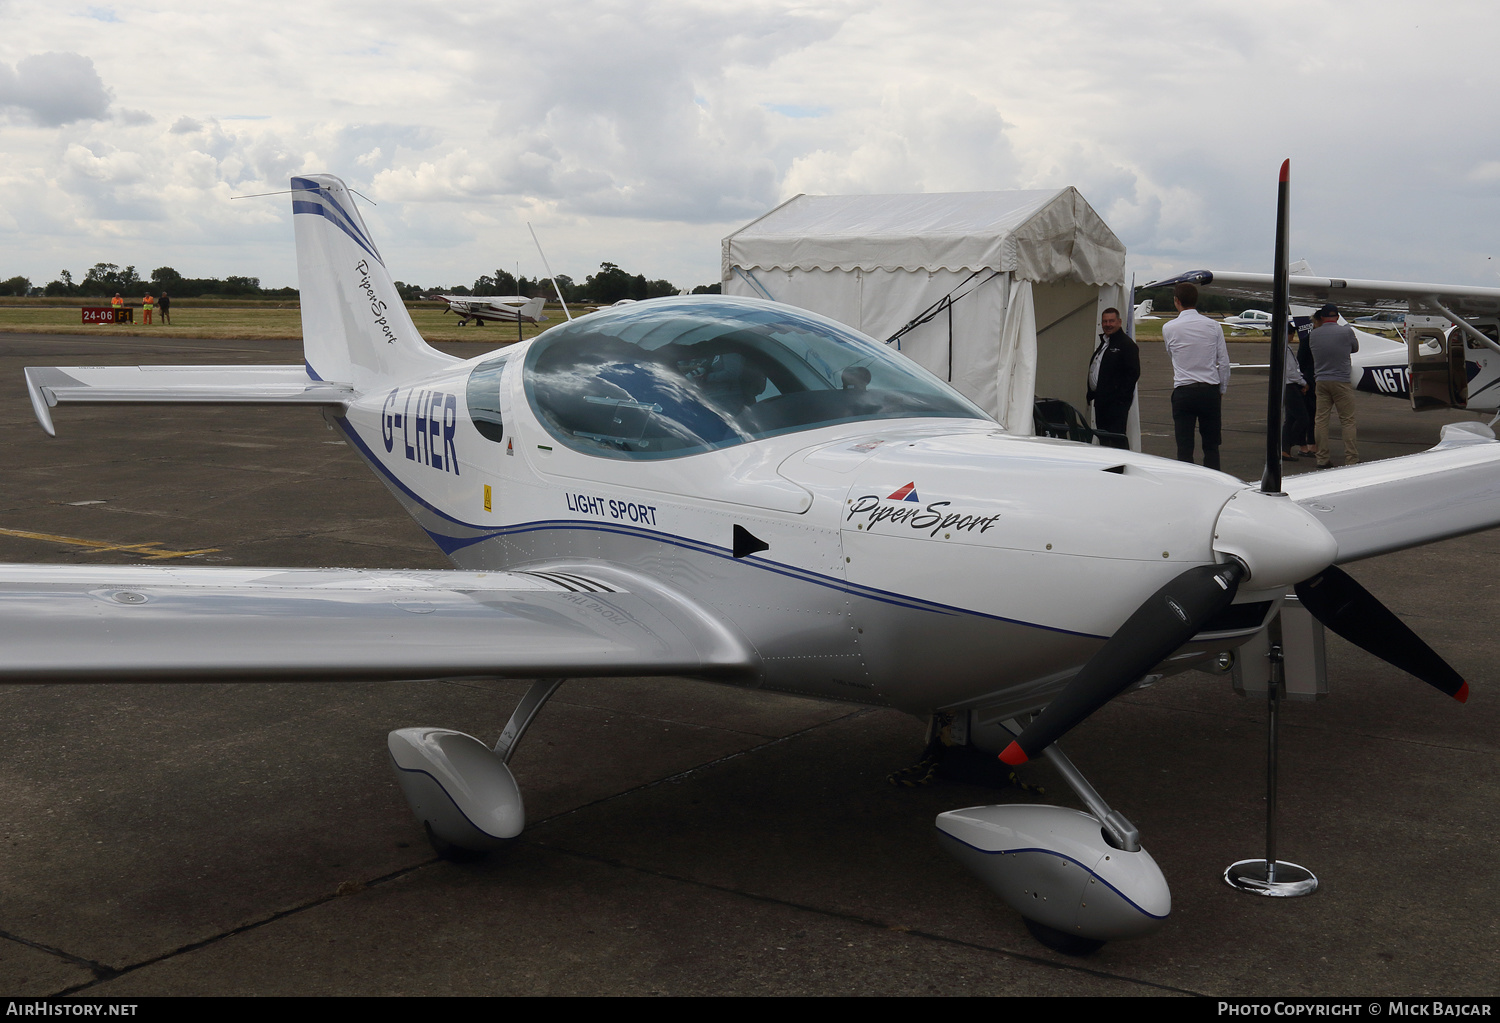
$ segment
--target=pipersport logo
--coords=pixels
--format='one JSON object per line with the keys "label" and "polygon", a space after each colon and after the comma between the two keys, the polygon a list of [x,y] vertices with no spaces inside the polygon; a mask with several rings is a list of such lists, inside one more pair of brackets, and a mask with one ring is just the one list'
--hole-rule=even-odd
{"label": "pipersport logo", "polygon": [[846,522],[858,519],[857,527],[870,532],[882,524],[927,532],[929,536],[935,536],[940,532],[987,532],[1001,517],[999,513],[989,515],[952,509],[952,501],[938,501],[922,505],[913,480],[883,499],[878,494],[862,496],[853,500],[846,515]]}

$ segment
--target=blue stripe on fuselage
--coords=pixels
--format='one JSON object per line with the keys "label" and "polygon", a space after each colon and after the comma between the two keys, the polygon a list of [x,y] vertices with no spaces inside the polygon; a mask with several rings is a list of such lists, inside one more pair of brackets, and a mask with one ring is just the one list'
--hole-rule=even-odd
{"label": "blue stripe on fuselage", "polygon": [[391,471],[365,442],[345,417],[336,417],[341,429],[370,465],[404,494],[425,509],[454,524],[481,534],[473,537],[456,537],[434,531],[417,522],[447,556],[454,551],[495,538],[531,532],[582,531],[601,532],[632,536],[694,551],[848,594],[902,607],[947,615],[962,614],[1062,634],[1094,639],[1108,639],[1099,635],[1014,619],[883,590],[793,567],[750,557],[735,558],[731,549],[673,534],[637,527],[572,520],[542,520],[497,527],[484,526],[465,522],[441,510],[419,495]]}

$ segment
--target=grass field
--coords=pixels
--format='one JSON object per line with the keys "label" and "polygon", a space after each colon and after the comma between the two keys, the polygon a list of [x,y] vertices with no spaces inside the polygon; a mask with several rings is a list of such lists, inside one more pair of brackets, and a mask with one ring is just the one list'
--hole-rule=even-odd
{"label": "grass field", "polygon": [[[78,305],[53,305],[47,300],[26,299],[0,303],[0,332],[59,334],[97,334],[113,336],[178,336],[215,339],[301,339],[300,310],[295,302],[248,302],[193,300],[174,301],[172,326],[135,324],[117,325],[82,324]],[[516,338],[516,326],[492,323],[482,327],[458,327],[456,316],[444,313],[440,303],[415,302],[406,304],[419,331],[429,341],[480,343],[494,347]],[[560,305],[546,306],[547,323],[522,325],[524,339],[565,321]],[[1160,342],[1164,318],[1139,322],[1134,338],[1142,342]],[[1227,337],[1228,341],[1265,342],[1265,335],[1248,334]],[[590,307],[572,308],[575,315]]]}
{"label": "grass field", "polygon": [[[301,339],[302,333],[299,308],[296,303],[212,303],[174,300],[171,326],[160,325],[160,313],[151,327],[141,323],[114,325],[82,324],[79,305],[0,304],[0,332],[56,334],[97,334],[109,336],[178,336],[215,339]],[[514,324],[491,324],[458,328],[456,316],[442,312],[445,307],[437,303],[408,303],[412,318],[422,336],[429,341],[473,341],[493,347],[518,337]],[[526,339],[565,319],[560,307],[547,307],[546,314],[551,318],[544,324],[522,324],[522,334]],[[141,317],[140,308],[135,309],[137,322]]]}

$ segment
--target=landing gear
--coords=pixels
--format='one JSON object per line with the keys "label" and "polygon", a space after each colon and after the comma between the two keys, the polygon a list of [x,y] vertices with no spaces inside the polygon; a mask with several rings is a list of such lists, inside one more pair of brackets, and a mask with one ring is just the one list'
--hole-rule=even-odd
{"label": "landing gear", "polygon": [[1087,938],[1063,932],[1027,917],[1022,918],[1031,936],[1044,946],[1062,954],[1073,956],[1085,956],[1101,948],[1106,942],[1102,940]]}
{"label": "landing gear", "polygon": [[439,858],[452,863],[462,865],[477,862],[487,858],[489,852],[464,848],[439,837],[434,831],[430,822],[424,820],[423,825],[428,843]]}
{"label": "landing gear", "polygon": [[389,733],[388,747],[399,786],[437,854],[450,862],[471,862],[503,846],[525,828],[524,802],[507,762],[533,719],[563,680],[549,679],[536,681],[520,701],[493,749],[471,735],[450,730],[430,728],[404,728]]}
{"label": "landing gear", "polygon": [[1140,845],[1138,831],[1126,818],[1110,808],[1054,743],[1045,754],[1090,812],[1037,804],[979,806],[940,814],[936,820],[943,846],[1022,916],[1031,935],[1048,948],[1069,955],[1088,955],[1110,940],[1132,937],[1157,929],[1170,913],[1170,893],[1159,867]]}

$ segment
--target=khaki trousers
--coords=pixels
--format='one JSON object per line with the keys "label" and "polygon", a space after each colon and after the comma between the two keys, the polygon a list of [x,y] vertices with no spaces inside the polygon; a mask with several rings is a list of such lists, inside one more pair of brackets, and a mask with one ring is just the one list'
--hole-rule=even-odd
{"label": "khaki trousers", "polygon": [[1352,384],[1346,382],[1334,381],[1316,381],[1317,409],[1315,419],[1315,432],[1317,447],[1316,462],[1319,468],[1331,464],[1329,425],[1330,415],[1336,407],[1339,416],[1346,464],[1358,463],[1357,432]]}

